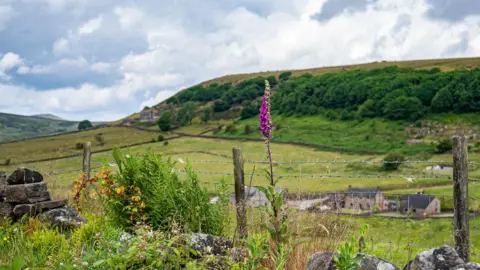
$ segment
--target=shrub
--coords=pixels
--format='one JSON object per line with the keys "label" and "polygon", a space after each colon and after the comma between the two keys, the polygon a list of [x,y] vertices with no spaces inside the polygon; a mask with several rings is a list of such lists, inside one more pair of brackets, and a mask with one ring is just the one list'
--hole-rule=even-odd
{"label": "shrub", "polygon": [[441,139],[436,145],[436,153],[445,153],[451,151],[453,146],[452,145],[452,141],[449,139]]}
{"label": "shrub", "polygon": [[4,163],[6,166],[9,166],[11,162],[11,159],[9,158],[7,158]]}
{"label": "shrub", "polygon": [[226,133],[234,134],[237,130],[235,125],[234,124],[231,124],[227,125],[227,126],[225,130]]}
{"label": "shrub", "polygon": [[163,113],[161,117],[159,119],[157,123],[161,131],[166,131],[170,130],[172,124],[173,118],[172,113],[168,111],[164,113]]}
{"label": "shrub", "polygon": [[164,140],[164,136],[162,135],[158,135],[157,140],[160,142]]}
{"label": "shrub", "polygon": [[246,124],[248,125],[245,125],[244,130],[244,134],[248,135],[249,134],[252,132],[251,129],[250,125]]}
{"label": "shrub", "polygon": [[153,154],[150,150],[142,156],[134,156],[124,155],[117,147],[113,153],[119,172],[114,175],[108,173],[104,174],[103,183],[103,193],[108,195],[102,198],[108,213],[116,224],[128,229],[137,222],[148,222],[153,228],[167,231],[171,230],[173,225],[177,224],[189,231],[213,234],[218,234],[221,230],[218,206],[211,204],[207,190],[201,187],[197,175],[193,173],[189,162],[185,168],[186,178],[181,180],[173,170],[174,163],[169,160],[164,160],[161,156]]}
{"label": "shrub", "polygon": [[402,162],[406,160],[404,155],[400,154],[402,153],[392,152],[394,153],[389,153],[384,159],[383,167],[387,170],[397,170],[400,165],[400,163],[394,163],[397,162]]}
{"label": "shrub", "polygon": [[217,133],[221,132],[222,128],[222,126],[217,127],[214,131],[213,129],[213,134],[219,134]]}
{"label": "shrub", "polygon": [[284,81],[289,79],[292,74],[292,72],[286,71],[288,72],[284,72],[279,75],[279,77],[280,81]]}
{"label": "shrub", "polygon": [[157,141],[155,140],[157,139],[153,138],[151,139],[151,143],[153,143]]}
{"label": "shrub", "polygon": [[76,142],[75,149],[80,150],[84,148],[84,144],[82,143],[77,143]]}
{"label": "shrub", "polygon": [[164,141],[163,145],[164,143],[164,146],[166,146],[170,143],[168,141]]}
{"label": "shrub", "polygon": [[102,133],[97,133],[99,134],[95,135],[95,139],[101,147],[102,146],[105,144],[105,141]]}

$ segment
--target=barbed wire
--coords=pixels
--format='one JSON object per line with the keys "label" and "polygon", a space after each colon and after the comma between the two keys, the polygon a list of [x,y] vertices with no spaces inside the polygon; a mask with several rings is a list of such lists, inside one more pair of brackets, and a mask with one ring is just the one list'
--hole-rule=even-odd
{"label": "barbed wire", "polygon": [[[291,161],[285,160],[287,161],[273,161],[274,164],[320,164],[324,163],[329,164],[407,164],[411,163],[416,164],[448,164],[453,163],[447,161],[441,160],[437,161],[431,160],[407,160],[403,161],[399,160],[395,161],[373,160],[289,160]],[[195,163],[234,163],[230,160],[189,160],[190,162]],[[259,160],[248,160],[244,160],[245,163],[260,164],[269,164],[269,161]],[[468,162],[468,164],[475,165],[480,165],[480,162]]]}
{"label": "barbed wire", "polygon": [[[365,178],[378,178],[382,179],[393,178],[418,179],[452,179],[452,176],[432,175],[343,175],[321,174],[281,174],[279,175],[274,175],[274,176],[286,178],[295,178],[299,177],[312,178],[356,178],[360,179]],[[192,172],[200,174],[223,175],[233,175],[233,173],[227,172],[218,172],[206,171],[192,170]],[[182,173],[186,173],[187,171],[183,169],[171,169],[174,171]],[[260,174],[256,173],[250,174],[247,175],[260,176],[265,176],[264,174]]]}

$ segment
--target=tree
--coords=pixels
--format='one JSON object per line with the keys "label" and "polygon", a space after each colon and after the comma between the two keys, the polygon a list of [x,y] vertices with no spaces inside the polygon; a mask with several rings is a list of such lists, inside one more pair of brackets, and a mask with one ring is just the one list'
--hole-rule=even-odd
{"label": "tree", "polygon": [[208,108],[204,110],[202,116],[202,121],[203,121],[205,125],[207,125],[209,120],[210,120],[211,115],[211,111],[212,112],[210,108]]}
{"label": "tree", "polygon": [[404,119],[415,120],[422,116],[424,107],[421,102],[418,98],[414,97],[400,96],[390,102],[385,106],[384,111],[387,117],[393,120]]}
{"label": "tree", "polygon": [[374,101],[370,99],[369,99],[363,103],[363,104],[359,106],[358,113],[358,114],[361,118],[368,117],[375,117],[376,115],[376,111],[374,103]]}
{"label": "tree", "polygon": [[216,112],[222,112],[228,110],[230,107],[228,103],[222,100],[218,100],[214,103],[213,110]]}
{"label": "tree", "polygon": [[182,125],[192,124],[191,123],[191,122],[194,116],[196,106],[195,105],[193,102],[186,102],[183,106],[178,112],[178,117]]}
{"label": "tree", "polygon": [[[393,152],[394,153],[389,153],[384,159],[383,168],[386,170],[397,170],[400,165],[400,161],[401,162],[405,161],[405,156],[399,153]],[[398,160],[398,164],[397,162]]]}
{"label": "tree", "polygon": [[259,114],[259,108],[257,105],[253,104],[249,104],[243,108],[242,109],[240,113],[241,119],[245,119],[253,117]]}
{"label": "tree", "polygon": [[78,125],[78,129],[79,131],[84,130],[85,130],[89,129],[93,127],[92,123],[88,120],[85,120],[81,121]]}
{"label": "tree", "polygon": [[166,131],[170,130],[172,123],[172,113],[168,111],[164,113],[163,113],[161,117],[159,119],[157,123],[161,131]]}
{"label": "tree", "polygon": [[279,77],[280,81],[285,81],[289,79],[289,78],[292,74],[292,72],[284,72],[280,74]]}
{"label": "tree", "polygon": [[433,112],[447,112],[451,110],[453,106],[454,102],[453,96],[450,90],[446,87],[445,87],[438,91],[432,100],[431,104],[431,108]]}

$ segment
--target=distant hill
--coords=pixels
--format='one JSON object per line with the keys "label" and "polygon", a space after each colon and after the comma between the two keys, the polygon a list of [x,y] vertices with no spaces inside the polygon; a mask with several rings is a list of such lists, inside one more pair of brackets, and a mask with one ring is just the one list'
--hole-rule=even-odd
{"label": "distant hill", "polygon": [[[466,92],[470,92],[468,79],[476,78],[479,73],[480,57],[472,58],[440,59],[401,61],[378,61],[369,63],[297,70],[269,71],[246,74],[227,75],[207,81],[180,91],[170,98],[152,107],[158,111],[160,115],[167,110],[174,110],[178,112],[186,102],[195,102],[197,115],[203,110],[209,107],[213,109],[212,120],[226,119],[247,118],[258,114],[258,100],[264,92],[264,80],[268,79],[273,87],[277,88],[277,112],[288,115],[297,114],[309,115],[318,114],[324,114],[329,110],[334,110],[339,119],[342,112],[345,118],[350,118],[357,114],[361,106],[366,110],[367,105],[377,110],[372,116],[385,116],[384,110],[391,99],[404,95],[410,98],[403,103],[420,100],[423,104],[417,106],[419,111],[426,112],[431,110],[431,101],[442,87],[441,83],[449,84],[448,89],[458,101],[476,100],[476,96],[461,95],[463,90],[456,90],[454,86],[460,79],[466,86]],[[463,112],[462,105],[468,112],[477,111],[477,105],[472,102],[455,107],[435,108],[439,112],[446,112],[450,111]],[[138,121],[140,113],[136,113],[113,123],[117,124],[127,121]],[[394,118],[396,113],[396,108],[391,108],[389,117]],[[442,105],[443,96],[436,99],[437,103]],[[403,115],[409,115],[410,111],[405,111]],[[401,114],[399,118],[404,118]]]}
{"label": "distant hill", "polygon": [[0,130],[0,142],[10,141],[51,135],[63,133],[67,132],[76,131],[78,126],[78,122],[73,121],[59,120],[51,119],[39,116],[26,116],[3,113],[0,113],[0,121],[1,125]]}
{"label": "distant hill", "polygon": [[53,120],[68,121],[64,119],[52,114],[38,114],[36,115],[32,115],[33,117],[37,117]]}

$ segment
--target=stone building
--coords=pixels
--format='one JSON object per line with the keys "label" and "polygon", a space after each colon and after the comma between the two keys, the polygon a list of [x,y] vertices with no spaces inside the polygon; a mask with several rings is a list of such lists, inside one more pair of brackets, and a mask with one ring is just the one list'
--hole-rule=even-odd
{"label": "stone building", "polygon": [[384,196],[382,192],[381,192],[379,188],[354,188],[350,185],[347,192],[345,192],[344,207],[349,209],[353,209],[370,210],[375,206],[377,206],[381,209],[385,208],[384,207]]}
{"label": "stone building", "polygon": [[432,196],[427,195],[420,193],[415,194],[403,195],[400,200],[400,211],[402,214],[406,214],[410,212],[415,216],[422,216],[436,214],[441,213],[441,203],[438,197]]}

